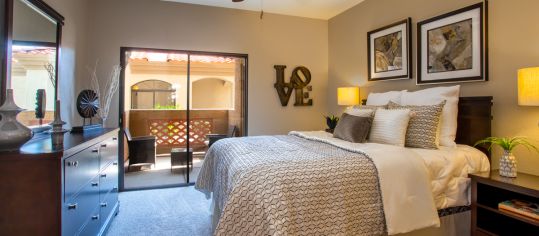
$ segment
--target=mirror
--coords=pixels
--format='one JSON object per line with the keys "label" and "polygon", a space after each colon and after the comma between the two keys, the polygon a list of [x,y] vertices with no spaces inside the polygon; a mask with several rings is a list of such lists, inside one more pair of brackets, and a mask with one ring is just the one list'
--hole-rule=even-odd
{"label": "mirror", "polygon": [[[57,95],[58,50],[60,44],[61,28],[63,24],[63,17],[47,5],[42,0],[10,0],[12,3],[12,17],[10,31],[11,38],[10,43],[11,48],[10,52],[9,71],[7,79],[7,87],[13,89],[15,103],[20,107],[27,110],[19,114],[17,118],[21,123],[27,126],[33,126],[50,123],[53,119],[54,113],[54,106]],[[44,101],[45,111],[41,116],[36,117],[36,108],[38,97],[43,98],[43,91],[45,91],[45,99],[39,99]]]}

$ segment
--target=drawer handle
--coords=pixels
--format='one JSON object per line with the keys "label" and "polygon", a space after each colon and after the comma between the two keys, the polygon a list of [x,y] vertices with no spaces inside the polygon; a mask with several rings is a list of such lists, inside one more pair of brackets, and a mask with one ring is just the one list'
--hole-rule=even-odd
{"label": "drawer handle", "polygon": [[71,162],[73,161],[68,161],[67,164],[67,166],[70,166],[77,167],[79,163],[77,162],[79,161],[75,161]]}
{"label": "drawer handle", "polygon": [[67,207],[68,210],[76,210],[78,205],[77,203],[71,203],[73,204],[68,204]]}
{"label": "drawer handle", "polygon": [[107,174],[101,174],[100,177],[105,178],[107,177]]}
{"label": "drawer handle", "polygon": [[101,144],[101,147],[105,148],[106,146],[107,148],[107,144]]}
{"label": "drawer handle", "polygon": [[116,141],[118,139],[115,137],[113,137],[112,140]]}
{"label": "drawer handle", "polygon": [[93,220],[98,220],[99,219],[99,215],[95,215],[90,218]]}
{"label": "drawer handle", "polygon": [[119,190],[118,189],[118,187],[113,187],[113,191]]}
{"label": "drawer handle", "polygon": [[97,182],[92,182],[91,185],[92,186],[96,187],[97,186],[100,184]]}
{"label": "drawer handle", "polygon": [[113,162],[113,165],[118,165],[118,162]]}
{"label": "drawer handle", "polygon": [[98,153],[99,151],[99,149],[94,149],[90,152],[94,153]]}
{"label": "drawer handle", "polygon": [[102,207],[106,207],[109,205],[105,202],[104,202],[99,205]]}

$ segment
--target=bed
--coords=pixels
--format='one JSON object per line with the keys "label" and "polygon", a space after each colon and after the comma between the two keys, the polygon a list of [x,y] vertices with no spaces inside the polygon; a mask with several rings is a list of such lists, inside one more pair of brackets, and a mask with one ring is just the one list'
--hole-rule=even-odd
{"label": "bed", "polygon": [[[463,229],[454,229],[459,222],[465,222],[469,204],[469,186],[468,173],[488,170],[490,166],[488,158],[489,154],[484,147],[471,148],[475,141],[490,136],[492,97],[460,97],[459,102],[457,137],[458,147],[436,150],[425,150],[370,143],[364,144],[352,143],[337,139],[324,132],[292,132],[288,135],[236,138],[219,141],[209,150],[195,187],[212,199],[215,235],[393,235],[403,233],[414,235],[415,232],[433,234],[423,229],[442,229],[441,235],[461,234]],[[464,214],[463,218],[453,218],[460,214]]]}

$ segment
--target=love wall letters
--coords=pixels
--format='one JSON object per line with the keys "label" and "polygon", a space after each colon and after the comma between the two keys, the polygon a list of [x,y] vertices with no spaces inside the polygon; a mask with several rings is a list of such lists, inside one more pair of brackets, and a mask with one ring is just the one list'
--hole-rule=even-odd
{"label": "love wall letters", "polygon": [[313,101],[309,98],[309,94],[312,90],[312,86],[308,85],[311,81],[311,73],[307,68],[303,66],[299,66],[294,69],[290,78],[290,82],[288,83],[285,82],[285,73],[286,65],[275,65],[274,67],[276,71],[276,82],[274,86],[277,91],[280,101],[282,106],[287,106],[293,91],[295,91],[295,101],[294,106],[313,106]]}

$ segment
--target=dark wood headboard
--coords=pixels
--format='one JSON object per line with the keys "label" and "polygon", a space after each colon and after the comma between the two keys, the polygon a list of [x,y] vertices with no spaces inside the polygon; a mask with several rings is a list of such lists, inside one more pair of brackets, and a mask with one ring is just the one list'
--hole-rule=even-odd
{"label": "dark wood headboard", "polygon": [[[459,97],[458,122],[456,139],[456,143],[470,145],[468,146],[473,146],[477,141],[491,136],[491,128],[492,114],[491,110],[493,103],[493,96],[482,96],[480,97]],[[477,148],[486,154],[490,158],[490,153],[487,148],[487,146],[478,146]],[[362,100],[362,104],[366,104],[366,100]]]}
{"label": "dark wood headboard", "polygon": [[[473,146],[477,141],[491,136],[491,129],[493,97],[491,96],[484,96],[482,97],[460,97],[459,101],[458,120],[456,143]],[[490,153],[488,150],[488,146],[478,146],[477,148],[485,153],[490,158]]]}

